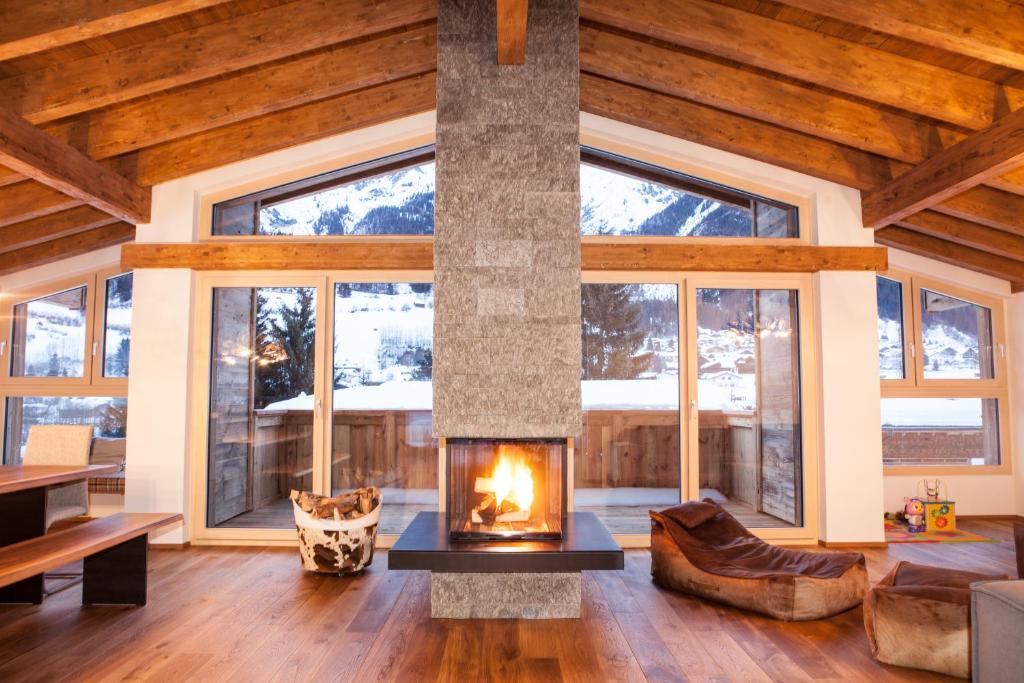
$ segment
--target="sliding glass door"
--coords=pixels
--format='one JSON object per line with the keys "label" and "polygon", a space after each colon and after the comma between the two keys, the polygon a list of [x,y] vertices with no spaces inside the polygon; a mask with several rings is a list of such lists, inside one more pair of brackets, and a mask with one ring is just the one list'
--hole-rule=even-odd
{"label": "sliding glass door", "polygon": [[742,287],[738,281],[706,282],[696,279],[690,285],[692,343],[690,365],[690,498],[713,500],[727,509],[748,528],[798,528],[804,526],[806,469],[801,346],[801,293],[799,283],[771,282],[762,287]]}

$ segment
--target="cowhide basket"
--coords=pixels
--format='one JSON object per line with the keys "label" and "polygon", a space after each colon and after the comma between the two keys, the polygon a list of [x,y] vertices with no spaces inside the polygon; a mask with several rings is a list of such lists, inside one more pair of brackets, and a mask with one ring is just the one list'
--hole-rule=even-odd
{"label": "cowhide basket", "polygon": [[351,574],[359,572],[372,563],[375,541],[382,503],[365,516],[351,520],[315,519],[305,512],[293,501],[293,510],[298,533],[300,555],[305,569],[313,572],[337,574]]}

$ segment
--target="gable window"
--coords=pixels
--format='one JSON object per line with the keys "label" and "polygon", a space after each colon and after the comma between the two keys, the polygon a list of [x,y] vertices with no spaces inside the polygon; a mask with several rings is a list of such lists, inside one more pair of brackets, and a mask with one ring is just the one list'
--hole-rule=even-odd
{"label": "gable window", "polygon": [[303,236],[308,237],[366,235],[432,235],[434,230],[434,153],[432,147],[425,147],[356,165],[219,203],[214,206],[212,231],[215,236]]}
{"label": "gable window", "polygon": [[580,186],[581,198],[581,231],[584,236],[788,238],[798,238],[798,215],[795,207],[680,173],[591,148],[581,150]]}
{"label": "gable window", "polygon": [[923,468],[962,468],[967,471],[983,472],[1004,469],[1007,459],[1004,450],[1008,442],[1006,420],[1008,397],[1003,336],[1002,302],[948,285],[898,273],[877,276],[878,316],[878,346],[882,400],[883,464],[888,468],[899,468],[900,472]]}
{"label": "gable window", "polygon": [[130,348],[133,274],[114,271],[100,271],[45,285],[30,291],[13,292],[4,311],[6,336],[0,345],[3,355],[3,375],[0,380],[4,416],[3,462],[10,465],[20,462],[30,427],[44,424],[91,424],[96,436],[108,440],[123,451],[127,404],[127,383]]}
{"label": "gable window", "polygon": [[[435,160],[432,145],[369,161],[214,204],[211,231],[214,236],[314,237],[355,236],[428,236],[434,234]],[[756,238],[792,239],[800,237],[797,207],[695,177],[585,146],[581,151],[580,182],[580,215],[582,236]]]}

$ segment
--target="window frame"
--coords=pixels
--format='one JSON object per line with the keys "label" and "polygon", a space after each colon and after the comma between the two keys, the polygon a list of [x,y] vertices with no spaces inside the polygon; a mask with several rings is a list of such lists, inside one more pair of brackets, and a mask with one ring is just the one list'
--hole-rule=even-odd
{"label": "window frame", "polygon": [[[105,325],[105,288],[106,280],[132,271],[111,265],[83,272],[74,276],[40,282],[12,293],[0,309],[0,319],[3,329],[0,339],[0,411],[0,444],[6,444],[7,430],[7,402],[8,398],[47,397],[95,397],[128,398],[128,378],[114,378],[102,377],[102,338]],[[81,377],[33,377],[13,376],[11,370],[11,346],[14,335],[14,306],[83,286],[86,286],[86,320],[83,344],[83,373]],[[104,296],[98,296],[101,282],[104,288]],[[0,445],[0,460],[3,455]]]}
{"label": "window frame", "polygon": [[[906,377],[902,380],[880,379],[881,398],[969,398],[994,399],[997,403],[999,450],[999,465],[883,465],[884,476],[913,475],[977,475],[1008,474],[1013,472],[1012,412],[1008,383],[1008,359],[1006,353],[1005,301],[998,297],[967,289],[952,283],[909,272],[892,269],[875,275],[903,283],[903,316]],[[961,300],[988,309],[991,317],[993,356],[993,377],[989,379],[928,379],[924,377],[923,328],[921,297],[922,289]]]}

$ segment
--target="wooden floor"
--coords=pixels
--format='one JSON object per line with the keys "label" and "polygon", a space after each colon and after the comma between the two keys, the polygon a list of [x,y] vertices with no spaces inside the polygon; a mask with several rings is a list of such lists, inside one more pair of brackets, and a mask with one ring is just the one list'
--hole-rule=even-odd
{"label": "wooden floor", "polygon": [[[696,681],[926,681],[951,679],[877,664],[869,655],[859,608],[826,621],[786,624],[659,589],[650,582],[648,552],[629,551],[624,572],[593,572],[584,574],[584,617],[578,620],[530,621],[480,621],[430,620],[428,572],[388,572],[383,554],[358,578],[317,577],[302,572],[294,549],[198,548],[184,551],[151,551],[149,605],[143,608],[81,607],[78,588],[51,597],[41,606],[0,606],[0,681],[360,681],[603,681],[607,680]],[[867,551],[872,579],[877,580],[898,558],[982,571],[1014,573],[1010,525],[999,522],[974,522],[963,526],[1004,542],[898,545]]]}

